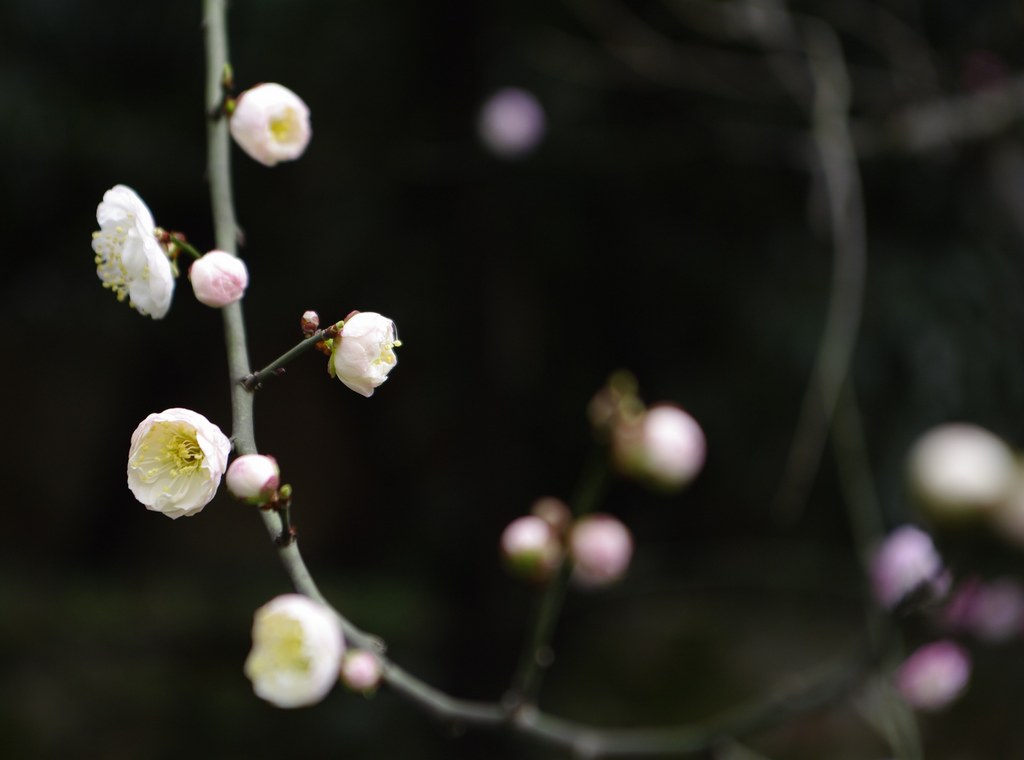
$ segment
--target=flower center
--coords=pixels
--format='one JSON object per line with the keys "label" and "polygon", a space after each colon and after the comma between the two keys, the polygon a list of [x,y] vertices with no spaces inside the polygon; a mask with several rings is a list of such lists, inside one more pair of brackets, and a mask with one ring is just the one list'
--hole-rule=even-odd
{"label": "flower center", "polygon": [[112,230],[97,231],[93,233],[93,249],[96,254],[95,259],[98,274],[102,281],[103,287],[112,290],[116,295],[118,301],[123,302],[129,295],[128,287],[131,278],[122,260],[122,251],[127,238],[127,230],[120,225]]}
{"label": "flower center", "polygon": [[174,480],[192,475],[203,465],[204,454],[197,440],[195,430],[182,422],[164,422],[157,424],[143,442],[132,464],[141,471],[143,481],[151,483],[163,478]]}
{"label": "flower center", "polygon": [[306,650],[302,626],[296,619],[277,612],[262,619],[256,629],[254,647],[245,667],[250,677],[272,673],[289,672],[309,672],[312,666],[312,661]]}
{"label": "flower center", "polygon": [[288,142],[294,139],[297,126],[297,120],[294,110],[289,108],[284,110],[283,114],[270,120],[269,128],[275,140],[279,142]]}
{"label": "flower center", "polygon": [[371,362],[375,365],[385,364],[390,365],[394,365],[397,361],[393,348],[402,346],[400,341],[385,343],[381,344],[380,354]]}

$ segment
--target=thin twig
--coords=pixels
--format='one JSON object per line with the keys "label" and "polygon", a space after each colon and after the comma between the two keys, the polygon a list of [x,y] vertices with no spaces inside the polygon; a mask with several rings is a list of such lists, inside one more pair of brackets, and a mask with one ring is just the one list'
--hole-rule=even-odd
{"label": "thin twig", "polygon": [[269,378],[277,375],[281,369],[302,354],[306,352],[331,335],[334,328],[333,326],[318,331],[302,341],[259,371],[245,375],[239,382],[247,390],[251,392],[260,388],[263,382]]}
{"label": "thin twig", "polygon": [[[547,715],[529,707],[512,711],[498,703],[477,702],[453,698],[403,670],[385,656],[383,642],[359,630],[336,611],[350,645],[376,650],[382,662],[385,683],[437,717],[461,724],[508,728],[540,742],[563,747],[587,757],[619,755],[674,755],[703,753],[729,739],[741,737],[779,723],[841,697],[856,683],[873,659],[873,652],[862,647],[838,667],[803,680],[795,687],[745,705],[708,724],[651,729],[605,730]],[[233,408],[233,436],[237,453],[256,453],[253,419],[253,395],[238,381],[250,374],[241,306],[237,302],[223,309]],[[218,248],[234,253],[237,230],[231,197],[228,132],[224,118],[209,122],[209,170],[214,221]],[[210,74],[207,113],[220,98],[221,75],[227,62],[225,0],[204,0],[204,18],[207,36],[207,63]],[[278,545],[278,554],[293,585],[300,592],[327,605],[301,555],[296,540]],[[277,540],[283,529],[281,518],[274,510],[260,510],[271,538]]]}
{"label": "thin twig", "polygon": [[803,24],[810,68],[815,85],[812,113],[813,137],[827,200],[828,217],[833,251],[833,274],[827,315],[812,376],[805,395],[775,507],[780,518],[791,521],[800,515],[811,483],[818,469],[827,433],[831,425],[840,391],[847,376],[861,320],[867,256],[863,198],[857,159],[849,128],[849,83],[838,38],[830,28],[820,22],[808,20]]}

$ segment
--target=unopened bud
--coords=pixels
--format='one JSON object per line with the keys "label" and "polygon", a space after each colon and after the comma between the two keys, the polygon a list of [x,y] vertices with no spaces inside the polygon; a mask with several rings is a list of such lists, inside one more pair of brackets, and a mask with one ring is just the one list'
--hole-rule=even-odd
{"label": "unopened bud", "polygon": [[526,515],[513,520],[503,531],[500,542],[502,553],[510,570],[517,575],[536,580],[547,579],[561,563],[563,554],[560,540],[550,524],[536,515]]}
{"label": "unopened bud", "polygon": [[604,586],[620,579],[627,571],[633,552],[633,542],[630,532],[618,519],[606,514],[593,514],[579,519],[572,528],[569,539],[570,552],[573,562],[574,580],[584,586],[591,587]]}
{"label": "unopened bud", "polygon": [[213,308],[221,308],[242,299],[249,280],[247,267],[241,259],[225,251],[215,250],[207,253],[193,263],[189,270],[189,276],[196,298],[202,303]]}
{"label": "unopened bud", "polygon": [[534,502],[531,508],[531,514],[544,520],[554,531],[557,535],[561,535],[568,527],[572,519],[571,511],[563,501],[554,497],[543,497]]}
{"label": "unopened bud", "polygon": [[930,597],[940,597],[948,590],[949,576],[943,573],[943,562],[928,534],[913,526],[904,526],[890,533],[871,558],[871,577],[874,594],[879,604],[888,609],[894,609],[902,600],[923,589]]}
{"label": "unopened bud", "polygon": [[258,455],[243,455],[236,458],[228,468],[226,475],[227,487],[233,496],[250,504],[259,505],[266,504],[274,495],[278,488],[280,480],[280,471],[276,461],[272,456]]}
{"label": "unopened bud", "polygon": [[355,649],[346,653],[341,666],[341,681],[350,689],[357,692],[365,693],[372,692],[378,686],[382,673],[381,664],[376,655],[366,649]]}
{"label": "unopened bud", "polygon": [[952,641],[942,640],[923,646],[910,655],[897,672],[896,685],[899,692],[912,707],[924,711],[938,711],[950,704],[966,689],[971,670],[971,662],[966,650]]}
{"label": "unopened bud", "polygon": [[1024,589],[1019,582],[1010,577],[1003,577],[987,582],[974,577],[968,579],[957,588],[943,611],[942,622],[951,629],[967,632],[986,642],[998,643],[1007,641],[1024,634]]}
{"label": "unopened bud", "polygon": [[613,455],[619,468],[623,473],[662,488],[671,489],[681,488],[694,479],[703,467],[706,454],[706,441],[700,426],[690,415],[677,406],[662,404],[650,408],[637,419],[621,419],[615,426],[612,439]]}
{"label": "unopened bud", "polygon": [[307,337],[311,336],[319,329],[320,319],[318,313],[312,310],[307,310],[301,315],[300,324],[303,335]]}

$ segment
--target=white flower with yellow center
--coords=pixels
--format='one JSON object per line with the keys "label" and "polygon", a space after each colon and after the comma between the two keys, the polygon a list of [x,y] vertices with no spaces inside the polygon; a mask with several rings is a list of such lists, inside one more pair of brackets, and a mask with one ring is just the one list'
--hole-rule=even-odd
{"label": "white flower with yellow center", "polygon": [[280,708],[293,708],[315,704],[324,698],[338,681],[345,647],[337,616],[321,604],[299,594],[286,594],[277,597],[256,611],[252,631],[253,646],[244,664],[244,672],[251,681],[256,695]]}
{"label": "white flower with yellow center", "polygon": [[393,349],[400,346],[394,321],[374,312],[358,312],[346,319],[339,335],[334,341],[328,369],[332,377],[336,377],[349,388],[367,397],[371,396],[376,388],[386,381],[388,374],[398,361]]}
{"label": "white flower with yellow center", "polygon": [[241,148],[252,158],[267,166],[272,166],[282,161],[298,159],[305,150],[311,138],[311,131],[308,107],[295,93],[280,84],[264,83],[243,92],[238,98],[229,123],[230,133]]}
{"label": "white flower with yellow center", "polygon": [[129,487],[136,499],[150,510],[160,512],[173,519],[198,513],[214,496],[226,469],[231,443],[219,428],[202,415],[187,409],[173,408],[149,416],[139,424],[132,436],[127,470]]}
{"label": "white flower with yellow center", "polygon": [[117,185],[106,192],[97,209],[97,221],[101,229],[93,233],[92,247],[94,251],[97,273],[105,288],[112,290],[120,301],[128,300],[129,304],[140,313],[156,319],[164,317],[169,309],[174,289],[174,273],[169,259],[157,240],[155,233],[155,224],[151,212],[135,191],[125,185]]}

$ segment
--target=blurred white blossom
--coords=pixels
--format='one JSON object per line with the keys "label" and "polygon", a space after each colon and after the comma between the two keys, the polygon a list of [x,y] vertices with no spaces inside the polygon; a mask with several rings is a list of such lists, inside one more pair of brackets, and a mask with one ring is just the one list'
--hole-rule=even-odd
{"label": "blurred white blossom", "polygon": [[937,427],[924,434],[914,445],[909,454],[909,474],[911,486],[925,507],[937,517],[953,517],[991,509],[1009,496],[1017,477],[1017,464],[1012,451],[1004,441],[989,431],[975,425],[963,423],[953,423]]}
{"label": "blurred white blossom", "polygon": [[226,468],[231,443],[218,427],[201,414],[187,409],[171,408],[159,413],[151,414],[139,424],[132,436],[127,471],[129,488],[137,499],[150,510],[160,512],[173,519],[198,513],[214,497]]}
{"label": "blurred white blossom", "polygon": [[292,708],[312,705],[323,699],[338,681],[345,647],[339,622],[333,612],[318,602],[299,594],[286,594],[277,597],[256,611],[252,631],[253,647],[244,664],[244,672],[251,681],[256,695],[280,708]]}
{"label": "blurred white blossom", "polygon": [[280,84],[272,83],[263,83],[243,92],[238,96],[234,110],[230,117],[230,133],[237,143],[249,156],[267,166],[272,166],[282,161],[295,160],[303,154],[311,138],[311,130],[308,107],[295,93]]}
{"label": "blurred white blossom", "polygon": [[92,234],[92,243],[98,275],[105,288],[112,290],[120,301],[128,300],[129,304],[141,314],[157,319],[164,317],[169,309],[174,289],[174,273],[169,259],[156,238],[154,219],[149,209],[135,191],[124,185],[118,185],[105,192],[97,211],[97,221],[101,229]]}

